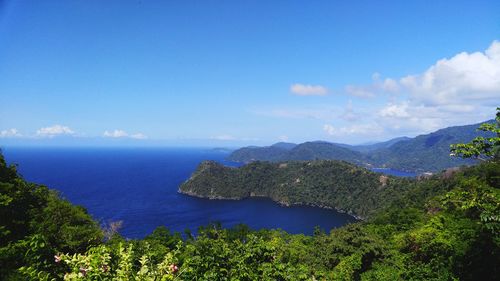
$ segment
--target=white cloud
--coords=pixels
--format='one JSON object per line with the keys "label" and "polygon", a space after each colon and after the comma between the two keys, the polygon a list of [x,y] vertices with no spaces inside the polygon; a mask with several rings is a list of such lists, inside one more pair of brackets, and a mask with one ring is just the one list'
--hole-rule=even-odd
{"label": "white cloud", "polygon": [[[409,75],[398,78],[381,78],[380,73],[373,73],[372,78],[373,82],[368,85],[355,86],[351,85],[346,86],[346,92],[359,97],[370,97],[375,96],[387,99],[386,104],[382,106],[371,106],[370,112],[364,112],[365,119],[370,119],[385,129],[386,133],[397,135],[404,134],[413,135],[427,133],[446,126],[472,124],[487,120],[494,116],[495,109],[500,103],[500,41],[494,41],[485,51],[469,53],[463,52],[449,58],[440,59],[420,74]],[[340,118],[347,120],[342,114]],[[335,128],[337,133],[341,129]]]}
{"label": "white cloud", "polygon": [[348,126],[340,127],[335,127],[330,124],[324,124],[323,129],[328,135],[337,137],[354,136],[376,136],[380,135],[384,132],[384,128],[379,125],[375,123],[369,124],[356,124]]}
{"label": "white cloud", "polygon": [[289,141],[289,137],[285,135],[280,136],[278,137],[279,141],[284,142],[285,142]]}
{"label": "white cloud", "polygon": [[103,134],[104,138],[105,137],[115,138],[128,137],[128,133],[122,130],[116,130],[116,129],[113,131],[108,131],[106,130]]}
{"label": "white cloud", "polygon": [[326,87],[319,85],[308,85],[296,83],[290,86],[290,90],[293,94],[301,96],[323,96],[328,94],[328,90]]}
{"label": "white cloud", "polygon": [[384,117],[407,118],[411,117],[407,111],[408,107],[408,102],[404,102],[399,104],[390,103],[379,111],[379,116]]}
{"label": "white cloud", "polygon": [[494,41],[486,51],[470,53],[464,52],[458,54],[449,59],[441,59],[421,74],[407,76],[399,79],[399,84],[403,89],[408,91],[412,103],[428,106],[435,106],[453,104],[462,104],[466,105],[472,103],[479,105],[498,105],[500,98],[500,41]]}
{"label": "white cloud", "polygon": [[494,112],[493,108],[474,105],[449,105],[435,106],[413,105],[407,101],[388,104],[377,112],[373,119],[383,126],[389,131],[412,135],[432,132],[438,129],[450,126],[471,124],[481,122],[490,119],[494,116]]}
{"label": "white cloud", "polygon": [[352,96],[366,99],[375,97],[376,96],[380,96],[384,93],[395,94],[400,91],[400,87],[399,82],[395,80],[390,78],[381,79],[381,74],[375,72],[372,76],[372,83],[367,85],[348,85],[344,87],[344,91],[348,94]]}
{"label": "white cloud", "polygon": [[72,135],[76,133],[68,127],[66,126],[58,125],[54,125],[49,127],[44,127],[37,130],[36,135],[36,136],[41,137],[52,137],[60,135]]}
{"label": "white cloud", "polygon": [[[398,77],[383,77],[378,73],[373,73],[371,83],[364,85],[346,85],[344,89],[346,93],[359,98],[376,98],[369,101],[363,101],[352,98],[357,103],[354,108],[351,100],[344,108],[338,104],[303,107],[275,109],[253,113],[261,115],[285,118],[310,119],[317,124],[324,124],[322,128],[324,132],[330,136],[347,141],[357,141],[361,138],[380,139],[386,139],[403,135],[412,136],[431,132],[444,127],[477,123],[490,119],[494,116],[496,107],[500,105],[500,41],[494,41],[487,49],[479,52],[462,52],[450,57],[438,60],[420,73]],[[297,87],[296,92],[308,93],[307,88],[315,86],[295,84],[303,87]]]}
{"label": "white cloud", "polygon": [[19,133],[17,129],[13,128],[9,129],[0,131],[0,138],[7,138],[18,137],[22,137],[22,134]]}
{"label": "white cloud", "polygon": [[124,138],[143,139],[147,139],[147,136],[141,133],[132,134],[128,134],[127,132],[123,130],[116,129],[112,131],[108,131],[106,130],[103,134],[104,137],[113,138]]}
{"label": "white cloud", "polygon": [[332,135],[336,134],[337,130],[336,128],[329,124],[325,124],[323,127],[323,129],[328,135]]}
{"label": "white cloud", "polygon": [[371,98],[375,96],[375,95],[372,91],[365,87],[352,85],[348,85],[345,87],[345,91],[349,94],[356,97],[365,98]]}
{"label": "white cloud", "polygon": [[147,136],[141,133],[138,133],[130,135],[131,138],[136,139],[147,139]]}
{"label": "white cloud", "polygon": [[400,90],[400,86],[399,86],[397,81],[393,79],[389,78],[387,78],[380,84],[380,88],[384,91],[392,93],[396,93]]}
{"label": "white cloud", "polygon": [[360,116],[354,112],[352,104],[352,100],[349,100],[349,101],[344,111],[339,117],[344,120],[350,122],[358,121],[360,118]]}

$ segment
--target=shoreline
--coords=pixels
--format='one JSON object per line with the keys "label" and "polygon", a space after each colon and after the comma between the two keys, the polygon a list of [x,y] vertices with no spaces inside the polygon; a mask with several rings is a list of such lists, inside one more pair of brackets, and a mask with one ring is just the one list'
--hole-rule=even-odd
{"label": "shoreline", "polygon": [[212,196],[205,196],[189,191],[185,191],[178,189],[178,193],[185,195],[194,197],[202,199],[213,200],[223,200],[240,201],[245,199],[258,198],[265,198],[270,200],[282,207],[305,206],[324,209],[333,210],[339,213],[346,214],[352,217],[358,221],[364,221],[367,219],[347,211],[333,207],[327,206],[311,203],[293,203],[282,201],[276,200],[271,197],[263,195],[258,195],[252,194],[248,196],[242,197],[234,197]]}

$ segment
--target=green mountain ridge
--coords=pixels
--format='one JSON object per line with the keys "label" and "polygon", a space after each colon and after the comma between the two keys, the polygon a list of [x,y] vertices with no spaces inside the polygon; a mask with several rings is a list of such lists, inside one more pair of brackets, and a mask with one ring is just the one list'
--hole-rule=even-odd
{"label": "green mountain ridge", "polygon": [[[246,147],[236,150],[226,158],[231,161],[247,163],[253,161],[270,161],[274,162],[294,160],[313,160],[317,159],[342,160],[365,167],[376,167],[389,168],[411,172],[437,172],[452,167],[475,164],[474,160],[449,157],[449,146],[454,143],[467,143],[477,136],[491,136],[487,133],[476,131],[479,124],[449,127],[427,134],[411,138],[402,137],[375,144],[354,146],[323,141],[307,142],[297,145],[290,149],[272,146],[264,147]],[[487,123],[493,123],[490,119]]]}
{"label": "green mountain ridge", "polygon": [[387,141],[371,143],[371,144],[357,145],[353,145],[351,146],[347,145],[345,146],[353,150],[361,152],[367,152],[374,151],[378,149],[388,148],[395,144],[399,142],[411,140],[411,138],[407,137],[396,137],[398,138],[394,138]]}

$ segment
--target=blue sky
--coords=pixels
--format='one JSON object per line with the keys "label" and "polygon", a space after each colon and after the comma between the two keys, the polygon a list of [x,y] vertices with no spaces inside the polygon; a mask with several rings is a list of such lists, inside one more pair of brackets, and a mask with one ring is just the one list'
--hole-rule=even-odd
{"label": "blue sky", "polygon": [[500,1],[97,1],[85,0],[63,1],[0,1],[0,144],[26,143],[35,144],[90,144],[201,145],[234,146],[250,144],[263,145],[280,141],[301,142],[311,140],[356,143],[422,134],[447,126],[476,123],[493,117],[496,106],[500,105],[500,42]]}

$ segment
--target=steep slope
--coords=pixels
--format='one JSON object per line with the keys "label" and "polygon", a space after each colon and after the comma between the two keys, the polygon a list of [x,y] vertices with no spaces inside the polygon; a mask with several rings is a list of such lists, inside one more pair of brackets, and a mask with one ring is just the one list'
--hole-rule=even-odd
{"label": "steep slope", "polygon": [[368,216],[383,206],[400,197],[411,184],[411,180],[385,176],[370,171],[342,161],[321,160],[317,161],[285,162],[281,163],[259,162],[253,162],[239,168],[226,167],[213,161],[206,161],[201,164],[189,179],[180,186],[179,192],[194,196],[213,199],[240,199],[248,197],[268,197],[277,202],[284,205],[310,205],[337,209],[357,216],[364,217]]}
{"label": "steep slope", "polygon": [[491,135],[483,132],[478,132],[477,129],[481,123],[472,125],[450,127],[439,130],[429,134],[421,135],[409,140],[396,143],[388,148],[377,150],[368,155],[368,162],[372,163],[377,166],[389,167],[395,169],[420,172],[427,171],[439,171],[451,167],[463,165],[471,165],[476,162],[473,160],[450,157],[450,145],[456,143],[465,143],[470,141],[477,136],[487,136]]}

